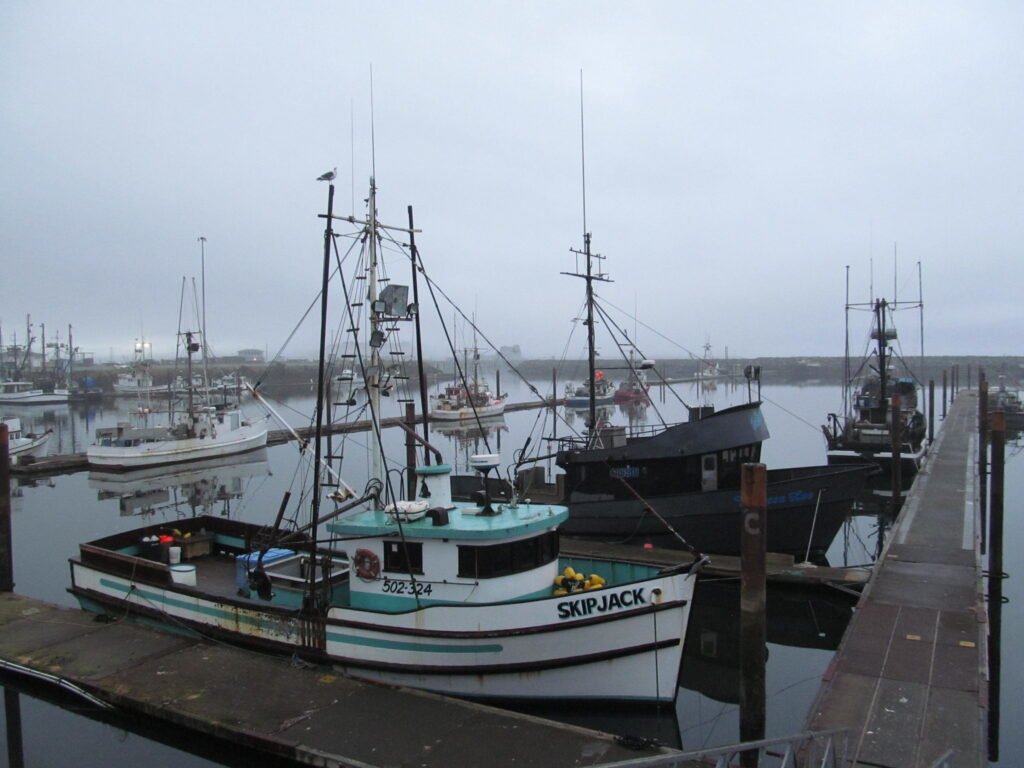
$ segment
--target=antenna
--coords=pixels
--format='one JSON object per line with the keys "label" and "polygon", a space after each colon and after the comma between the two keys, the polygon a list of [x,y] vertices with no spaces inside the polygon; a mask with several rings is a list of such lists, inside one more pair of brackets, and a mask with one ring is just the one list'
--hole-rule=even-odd
{"label": "antenna", "polygon": [[895,306],[898,302],[898,280],[897,276],[898,270],[898,259],[897,242],[894,241],[893,254],[894,265],[893,268],[893,279],[894,283],[893,302]]}
{"label": "antenna", "polygon": [[355,172],[354,149],[354,98],[350,98],[350,167],[351,189],[351,215],[354,219],[355,213]]}
{"label": "antenna", "polygon": [[583,232],[586,236],[587,231],[586,206],[586,187],[585,164],[584,120],[583,83],[583,71],[581,68],[580,73],[580,114],[581,136],[581,165],[582,187]]}
{"label": "antenna", "polygon": [[374,112],[373,70],[372,63],[370,66],[370,95],[371,129],[371,174],[374,180],[376,176],[375,163],[375,135]]}

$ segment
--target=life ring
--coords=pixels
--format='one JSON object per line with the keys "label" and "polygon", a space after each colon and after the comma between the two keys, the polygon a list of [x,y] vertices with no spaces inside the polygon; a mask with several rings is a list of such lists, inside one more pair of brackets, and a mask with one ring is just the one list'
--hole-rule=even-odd
{"label": "life ring", "polygon": [[357,576],[364,581],[372,581],[377,579],[380,573],[380,560],[376,553],[368,549],[357,549],[352,560],[353,565]]}

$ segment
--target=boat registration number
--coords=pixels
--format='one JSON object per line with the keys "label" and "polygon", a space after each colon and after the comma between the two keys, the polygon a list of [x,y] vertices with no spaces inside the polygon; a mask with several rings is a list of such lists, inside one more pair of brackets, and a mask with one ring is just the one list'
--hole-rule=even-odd
{"label": "boat registration number", "polygon": [[432,594],[432,585],[418,582],[406,581],[392,579],[385,577],[382,583],[382,592],[390,594],[404,594],[416,596]]}

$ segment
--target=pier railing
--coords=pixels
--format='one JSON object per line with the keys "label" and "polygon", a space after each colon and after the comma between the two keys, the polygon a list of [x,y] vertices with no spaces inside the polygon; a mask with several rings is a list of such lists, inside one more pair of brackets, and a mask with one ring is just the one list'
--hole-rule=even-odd
{"label": "pier railing", "polygon": [[829,730],[805,732],[787,737],[762,740],[704,750],[641,758],[605,764],[601,768],[692,768],[697,765],[712,765],[716,768],[728,768],[741,765],[741,756],[752,751],[757,753],[757,766],[765,768],[840,768],[845,765],[848,733],[846,729],[838,728]]}

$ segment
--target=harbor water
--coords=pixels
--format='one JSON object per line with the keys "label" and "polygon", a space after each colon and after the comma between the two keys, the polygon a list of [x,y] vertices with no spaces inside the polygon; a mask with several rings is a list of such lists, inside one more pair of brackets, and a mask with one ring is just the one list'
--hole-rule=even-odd
{"label": "harbor water", "polygon": [[[114,532],[205,513],[262,523],[271,522],[286,490],[298,497],[304,473],[296,471],[296,445],[291,442],[207,466],[147,473],[147,477],[87,472],[13,482],[12,519],[16,592],[69,607],[77,605],[69,593],[68,558],[76,554],[80,542]],[[739,579],[702,581],[696,594],[675,704],[657,709],[604,708],[599,705],[529,709],[533,714],[640,739],[655,739],[670,746],[695,749],[737,742],[739,730]],[[245,764],[238,751],[124,716],[102,721],[85,704],[63,701],[63,708],[23,692],[14,697],[9,690],[4,702],[20,707],[20,743],[26,766],[171,764],[180,767]],[[767,736],[782,736],[799,732],[853,609],[854,599],[838,590],[770,586],[768,599]],[[763,411],[771,434],[761,454],[768,468],[824,464],[825,447],[819,424],[842,406],[839,387],[786,385],[762,388]],[[545,437],[582,430],[585,415],[559,410],[556,426],[550,408],[511,412],[483,424],[436,425],[429,439],[457,469],[468,473],[468,458],[475,453],[500,453],[505,467],[530,438],[531,452],[547,453]],[[53,429],[49,453],[85,451],[96,428],[125,420],[137,405],[126,400],[71,407],[18,409],[26,430]],[[718,408],[747,401],[747,383],[723,380],[704,392],[690,384],[676,388],[679,396],[654,390],[647,408],[611,406],[599,415],[615,424],[655,424],[685,420],[687,407],[712,401]],[[1024,545],[1024,524],[1011,513],[1024,491],[1024,462],[1012,443],[1007,448],[1005,562],[1011,577],[1004,586],[1003,635],[1012,638],[1024,629],[1023,593],[1014,579],[1015,553]],[[830,566],[870,564],[889,520],[885,501],[866,502],[840,531],[827,554]],[[330,453],[344,456],[342,476],[358,490],[365,481],[370,433],[333,436]],[[295,427],[311,424],[314,393],[287,399],[275,406]],[[1024,686],[1024,662],[1013,654],[1003,653],[1001,690],[1012,691]],[[405,434],[390,428],[383,433],[390,467],[404,467]],[[1001,729],[1000,755],[1024,754],[1024,734],[1008,726]],[[532,399],[528,386],[504,370],[503,385],[513,403]],[[1003,694],[1001,721],[1008,724],[1024,722],[1024,704]],[[11,717],[0,735],[5,757],[11,742]],[[384,400],[385,416],[400,414],[397,398]],[[250,417],[263,418],[257,404],[245,405]],[[539,391],[550,395],[551,381],[532,383]],[[1012,765],[1012,756],[993,764]],[[353,410],[365,407],[361,398]]]}

